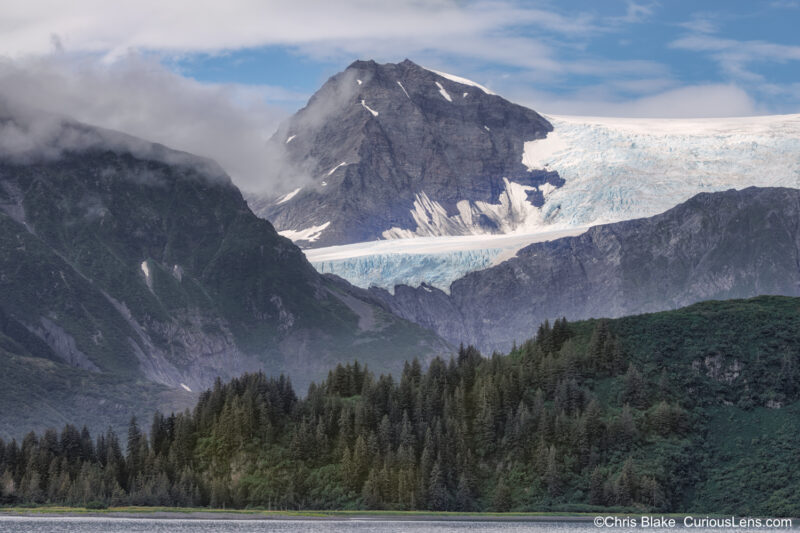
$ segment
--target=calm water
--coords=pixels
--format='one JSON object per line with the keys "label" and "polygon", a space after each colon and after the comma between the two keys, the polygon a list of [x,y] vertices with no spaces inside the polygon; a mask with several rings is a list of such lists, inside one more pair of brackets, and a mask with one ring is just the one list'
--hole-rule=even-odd
{"label": "calm water", "polygon": [[[268,520],[264,521],[222,520],[138,519],[66,517],[38,518],[16,518],[0,516],[0,532],[31,533],[162,533],[170,532],[187,533],[224,533],[228,532],[243,533],[258,532],[313,533],[412,533],[465,531],[472,533],[507,533],[524,532],[547,533],[598,533],[605,530],[609,533],[621,533],[625,531],[646,531],[654,533],[667,533],[676,531],[668,529],[599,529],[588,523],[429,521],[338,520]],[[748,533],[765,532],[764,529],[753,530],[745,529],[691,529],[692,533]],[[769,533],[788,532],[797,533],[797,530],[768,529]]]}

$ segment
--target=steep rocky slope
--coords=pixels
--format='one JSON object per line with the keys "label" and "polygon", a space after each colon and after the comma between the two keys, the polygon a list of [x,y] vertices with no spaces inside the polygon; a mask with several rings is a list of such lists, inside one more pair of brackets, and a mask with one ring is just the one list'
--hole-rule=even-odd
{"label": "steep rocky slope", "polygon": [[212,162],[118,134],[64,120],[10,117],[3,120],[4,128],[38,142],[2,147],[0,161],[0,310],[18,326],[12,330],[40,340],[30,355],[63,363],[89,374],[106,374],[162,384],[170,388],[196,391],[211,384],[217,376],[228,378],[249,370],[264,369],[272,374],[288,372],[301,389],[338,361],[358,358],[378,371],[396,370],[405,358],[441,353],[449,348],[433,334],[396,317],[364,291],[317,273],[294,244],[277,234],[270,223],[255,216],[225,174]]}
{"label": "steep rocky slope", "polygon": [[449,294],[429,285],[396,287],[394,296],[383,289],[371,289],[400,315],[432,329],[452,342],[473,343],[485,350],[502,349],[531,336],[539,322],[564,316],[571,320],[593,317],[614,317],[630,314],[671,309],[703,300],[741,298],[764,294],[800,296],[800,190],[784,188],[750,188],[713,193],[702,193],[658,216],[593,227],[582,235],[529,245],[503,264],[468,274],[451,285]]}
{"label": "steep rocky slope", "polygon": [[270,140],[269,151],[274,160],[281,163],[275,170],[291,190],[281,197],[267,196],[250,200],[255,212],[273,222],[278,230],[305,248],[417,235],[499,233],[514,230],[524,214],[524,206],[541,205],[545,195],[563,183],[555,172],[531,171],[522,164],[523,142],[544,138],[552,126],[533,111],[509,102],[470,81],[428,70],[407,60],[397,64],[378,64],[373,61],[356,61],[344,71],[332,77]]}

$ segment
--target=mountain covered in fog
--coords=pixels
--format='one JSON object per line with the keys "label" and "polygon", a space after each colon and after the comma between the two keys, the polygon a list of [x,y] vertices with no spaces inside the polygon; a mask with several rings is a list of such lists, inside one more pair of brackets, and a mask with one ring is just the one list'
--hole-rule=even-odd
{"label": "mountain covered in fog", "polygon": [[[292,241],[278,235],[270,223],[255,216],[228,177],[213,162],[134,138],[55,117],[32,114],[16,116],[7,111],[0,122],[0,358],[11,386],[0,388],[0,404],[4,406],[0,430],[9,432],[10,416],[40,416],[37,425],[58,422],[62,414],[83,403],[91,406],[76,423],[114,406],[127,417],[124,397],[133,396],[146,413],[159,405],[157,394],[180,395],[210,386],[218,375],[227,378],[260,368],[274,375],[287,371],[301,389],[312,379],[321,377],[332,364],[357,358],[377,371],[397,370],[406,358],[432,356],[448,349],[438,337],[395,316],[366,292],[339,280],[319,275]],[[91,421],[106,424],[108,417]]]}

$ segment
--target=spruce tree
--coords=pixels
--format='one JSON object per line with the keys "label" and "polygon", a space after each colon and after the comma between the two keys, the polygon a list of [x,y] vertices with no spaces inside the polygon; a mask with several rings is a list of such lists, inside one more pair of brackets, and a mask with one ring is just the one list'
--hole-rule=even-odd
{"label": "spruce tree", "polygon": [[494,490],[492,501],[492,510],[496,512],[507,512],[511,510],[512,506],[512,498],[511,491],[502,476],[501,476]]}

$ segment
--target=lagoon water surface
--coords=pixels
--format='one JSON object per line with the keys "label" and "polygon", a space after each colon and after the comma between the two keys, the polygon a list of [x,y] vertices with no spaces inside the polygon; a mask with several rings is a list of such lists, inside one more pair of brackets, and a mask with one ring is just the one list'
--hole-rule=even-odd
{"label": "lagoon water surface", "polygon": [[[591,522],[580,522],[429,520],[332,519],[328,520],[223,520],[124,518],[94,517],[24,517],[0,516],[0,532],[27,533],[225,533],[277,532],[286,533],[413,533],[466,531],[472,533],[510,533],[523,532],[546,533],[598,533],[599,529],[593,526]],[[736,529],[692,529],[693,532],[740,533],[752,533],[764,530]],[[610,532],[637,531],[636,529],[604,528]],[[675,529],[652,529],[646,530],[652,533],[667,533]],[[771,532],[788,532],[792,529],[770,529]]]}

